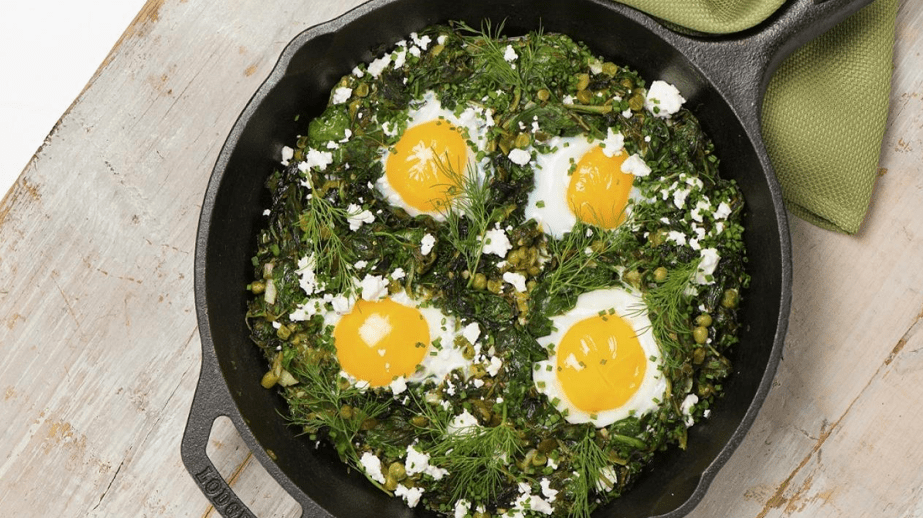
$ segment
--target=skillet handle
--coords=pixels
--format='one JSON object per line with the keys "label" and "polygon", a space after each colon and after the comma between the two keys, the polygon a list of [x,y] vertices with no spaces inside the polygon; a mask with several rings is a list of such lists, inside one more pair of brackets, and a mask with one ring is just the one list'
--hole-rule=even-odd
{"label": "skillet handle", "polygon": [[206,449],[214,421],[219,417],[228,415],[227,407],[229,397],[226,392],[218,389],[213,381],[215,372],[204,372],[207,368],[207,362],[203,362],[203,372],[200,377],[195,393],[181,444],[181,457],[186,468],[200,489],[220,514],[226,518],[257,518],[237,496],[234,491],[224,479],[206,453]]}
{"label": "skillet handle", "polygon": [[742,117],[759,135],[760,108],[771,77],[785,59],[800,47],[826,32],[874,0],[789,0],[768,19],[758,26],[740,33],[714,37],[687,36],[670,31],[665,37],[681,48],[687,48],[694,62],[700,66],[712,82],[730,102],[744,112]]}

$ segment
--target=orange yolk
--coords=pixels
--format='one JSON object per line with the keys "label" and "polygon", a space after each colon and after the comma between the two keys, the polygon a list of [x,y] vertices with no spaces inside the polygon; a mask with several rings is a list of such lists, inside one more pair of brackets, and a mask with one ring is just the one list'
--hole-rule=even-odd
{"label": "orange yolk", "polygon": [[386,173],[388,182],[408,205],[422,212],[436,212],[444,208],[445,203],[453,197],[460,185],[447,174],[446,169],[453,171],[456,179],[464,175],[468,157],[468,147],[464,138],[456,127],[444,120],[435,120],[409,127],[401,137],[386,161]]}
{"label": "orange yolk", "polygon": [[565,394],[573,405],[586,412],[597,412],[617,408],[626,403],[638,389],[643,379],[647,365],[647,359],[631,325],[617,315],[593,316],[572,325],[557,347],[557,377]]}
{"label": "orange yolk", "polygon": [[590,151],[586,152],[576,165],[576,170],[572,173],[567,194],[568,205],[579,220],[608,229],[616,228],[624,219],[624,210],[627,204],[634,176],[621,172],[621,166],[626,157],[625,152],[611,157],[606,156],[601,147],[595,147]]}
{"label": "orange yolk", "polygon": [[403,305],[390,299],[372,302],[363,300],[357,301],[353,309],[338,322],[334,330],[334,342],[341,368],[353,377],[367,381],[372,387],[389,385],[395,377],[412,375],[418,364],[423,360],[430,343],[429,326],[420,312],[415,308]]}

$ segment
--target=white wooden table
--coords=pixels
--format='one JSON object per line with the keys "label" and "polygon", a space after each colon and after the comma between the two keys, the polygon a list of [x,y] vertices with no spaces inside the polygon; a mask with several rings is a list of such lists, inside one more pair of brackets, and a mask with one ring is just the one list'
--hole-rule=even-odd
{"label": "white wooden table", "polygon": [[[284,45],[301,30],[346,11],[360,1],[239,2],[150,0],[80,96],[63,117],[0,206],[0,516],[217,516],[181,464],[179,445],[199,370],[200,354],[192,288],[194,240],[203,193],[219,149],[239,112],[271,69]],[[923,323],[923,56],[923,1],[903,0],[899,14],[891,111],[872,208],[860,234],[850,237],[821,230],[793,218],[794,291],[790,329],[776,383],[752,429],[692,517],[923,517]],[[259,517],[299,515],[298,507],[252,457],[226,419],[217,421],[209,446],[210,455],[244,501]]]}

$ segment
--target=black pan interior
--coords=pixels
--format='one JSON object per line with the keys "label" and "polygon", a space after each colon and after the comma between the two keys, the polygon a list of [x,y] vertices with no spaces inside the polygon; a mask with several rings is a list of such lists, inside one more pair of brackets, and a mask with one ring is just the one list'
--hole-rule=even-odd
{"label": "black pan interior", "polygon": [[[728,441],[740,442],[735,432],[752,404],[770,358],[780,314],[783,263],[780,231],[767,177],[753,144],[735,113],[693,63],[657,35],[650,22],[627,9],[608,2],[545,0],[528,1],[386,0],[361,7],[347,24],[335,23],[337,30],[309,38],[302,35],[292,45],[298,47],[284,72],[273,76],[259,91],[235,127],[211,181],[217,183],[206,228],[204,294],[208,326],[223,375],[241,415],[232,417],[251,446],[274,451],[277,470],[322,507],[335,516],[426,516],[375,490],[360,474],[349,473],[327,448],[315,449],[315,444],[284,424],[285,404],[280,396],[259,386],[266,364],[249,338],[244,319],[247,292],[242,288],[252,280],[251,257],[264,208],[270,205],[263,181],[277,165],[282,145],[291,145],[309,119],[322,111],[331,86],[358,63],[366,62],[409,33],[434,23],[460,18],[477,28],[484,19],[505,23],[505,34],[520,34],[539,28],[569,34],[613,62],[634,67],[649,81],[664,79],[676,84],[687,97],[687,104],[714,140],[722,163],[721,174],[738,181],[748,204],[746,237],[753,280],[742,307],[742,317],[748,326],[732,359],[736,368],[710,418],[690,431],[688,452],[672,450],[661,455],[630,493],[596,513],[600,516],[640,517],[671,513],[684,514],[700,499],[717,467],[709,468],[717,458],[729,456]],[[268,457],[260,451],[257,456],[268,463]],[[706,471],[704,487],[698,486]]]}

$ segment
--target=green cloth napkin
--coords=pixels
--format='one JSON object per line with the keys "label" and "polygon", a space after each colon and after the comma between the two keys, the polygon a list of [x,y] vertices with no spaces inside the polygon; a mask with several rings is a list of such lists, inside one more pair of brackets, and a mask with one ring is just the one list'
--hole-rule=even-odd
{"label": "green cloth napkin", "polygon": [[[867,212],[878,171],[878,163],[888,110],[897,0],[877,0],[833,29],[797,51],[785,61],[773,76],[762,108],[762,134],[788,209],[791,213],[821,227],[851,234],[858,231]],[[721,34],[736,32],[759,24],[783,4],[785,0],[617,0],[668,22],[699,32]]]}

